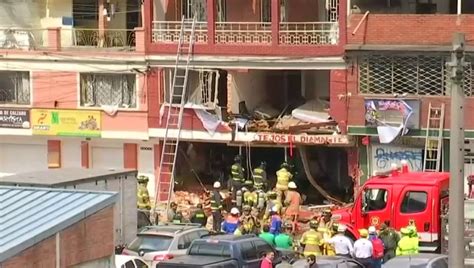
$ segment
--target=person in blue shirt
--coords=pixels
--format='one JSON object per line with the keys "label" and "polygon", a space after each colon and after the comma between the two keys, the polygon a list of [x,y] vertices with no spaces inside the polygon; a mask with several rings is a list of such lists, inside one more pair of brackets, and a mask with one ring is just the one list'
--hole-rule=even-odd
{"label": "person in blue shirt", "polygon": [[231,209],[230,214],[231,215],[227,216],[223,224],[222,229],[226,234],[234,234],[234,233],[240,224],[240,219],[239,214],[240,214],[239,210],[235,207]]}
{"label": "person in blue shirt", "polygon": [[282,220],[279,214],[278,213],[278,209],[275,205],[270,212],[271,217],[270,232],[276,236],[281,232],[282,222]]}

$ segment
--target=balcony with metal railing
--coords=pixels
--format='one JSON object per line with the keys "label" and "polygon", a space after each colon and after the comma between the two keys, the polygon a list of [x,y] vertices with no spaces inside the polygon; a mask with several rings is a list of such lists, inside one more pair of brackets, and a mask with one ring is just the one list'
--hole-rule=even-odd
{"label": "balcony with metal railing", "polygon": [[[247,0],[238,1],[214,0],[176,0],[177,6],[173,7],[159,0],[145,1],[145,10],[152,10],[145,14],[145,25],[151,25],[151,30],[145,34],[150,35],[148,46],[151,54],[175,54],[182,26],[181,20],[182,16],[189,19],[196,18],[194,53],[212,55],[267,55],[271,56],[296,55],[318,55],[325,56],[343,54],[343,47],[341,35],[346,33],[340,30],[345,24],[345,16],[338,16],[345,13],[346,0],[321,0],[317,1],[295,0],[263,0],[259,1]],[[190,30],[185,30],[185,43],[189,40]]]}

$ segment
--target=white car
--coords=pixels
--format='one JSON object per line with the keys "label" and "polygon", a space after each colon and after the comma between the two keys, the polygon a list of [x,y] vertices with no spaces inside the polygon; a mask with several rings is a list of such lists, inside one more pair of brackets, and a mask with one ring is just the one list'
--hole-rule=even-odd
{"label": "white car", "polygon": [[135,256],[119,255],[115,255],[115,267],[118,268],[151,268],[139,257]]}

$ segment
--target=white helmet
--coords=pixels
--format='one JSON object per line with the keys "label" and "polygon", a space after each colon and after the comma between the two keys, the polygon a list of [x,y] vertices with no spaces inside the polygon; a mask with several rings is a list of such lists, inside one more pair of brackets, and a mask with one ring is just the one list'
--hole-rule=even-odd
{"label": "white helmet", "polygon": [[368,229],[369,234],[376,234],[376,228],[374,226],[370,226]]}
{"label": "white helmet", "polygon": [[213,187],[216,188],[220,188],[221,187],[221,183],[219,181],[215,181],[217,182],[214,182]]}
{"label": "white helmet", "polygon": [[291,181],[290,183],[289,181],[288,188],[291,189],[297,189],[297,186],[295,182]]}
{"label": "white helmet", "polygon": [[231,214],[235,215],[240,213],[239,209],[235,207],[233,207],[230,212]]}
{"label": "white helmet", "polygon": [[243,192],[245,192],[249,190],[245,187],[242,187],[241,190]]}
{"label": "white helmet", "polygon": [[278,212],[278,208],[276,205],[271,208],[271,212]]}
{"label": "white helmet", "polygon": [[341,232],[345,232],[347,230],[347,226],[343,224],[339,224],[338,227],[337,231],[343,233]]}

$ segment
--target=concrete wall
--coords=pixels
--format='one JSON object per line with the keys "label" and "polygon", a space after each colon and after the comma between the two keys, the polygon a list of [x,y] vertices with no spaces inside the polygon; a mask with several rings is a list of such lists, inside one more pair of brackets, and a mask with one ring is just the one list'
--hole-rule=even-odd
{"label": "concrete wall", "polygon": [[81,140],[79,139],[74,139],[70,138],[72,139],[62,139],[61,142],[61,167],[65,168],[72,167],[81,167]]}
{"label": "concrete wall", "polygon": [[114,245],[129,243],[136,237],[137,229],[137,207],[136,209],[137,199],[136,195],[137,191],[137,182],[135,177],[130,176],[126,177],[112,177],[96,181],[90,181],[74,184],[72,183],[63,188],[102,191],[111,191],[119,193],[119,197],[117,202],[114,207]]}
{"label": "concrete wall", "polygon": [[[71,267],[85,263],[89,263],[92,261],[98,261],[94,267],[103,268],[110,268],[110,262],[105,266],[97,266],[97,264],[105,263],[103,259],[111,260],[114,255],[114,245],[113,241],[114,235],[113,231],[114,225],[114,211],[112,207],[108,207],[84,219],[65,229],[60,231],[59,235],[60,261],[60,267]],[[1,268],[36,267],[56,267],[56,237],[55,235],[42,241],[0,264]]]}
{"label": "concrete wall", "polygon": [[330,71],[323,70],[317,71],[303,71],[304,73],[306,84],[306,88],[304,96],[307,99],[314,99],[321,98],[319,99],[329,100],[329,93]]}
{"label": "concrete wall", "polygon": [[251,111],[256,108],[259,104],[263,102],[270,96],[266,94],[265,88],[266,76],[265,71],[255,70],[250,70],[247,72],[229,71],[228,82],[228,96],[231,96],[228,100],[232,113],[239,113],[239,102],[244,101],[246,102],[247,109]]}

